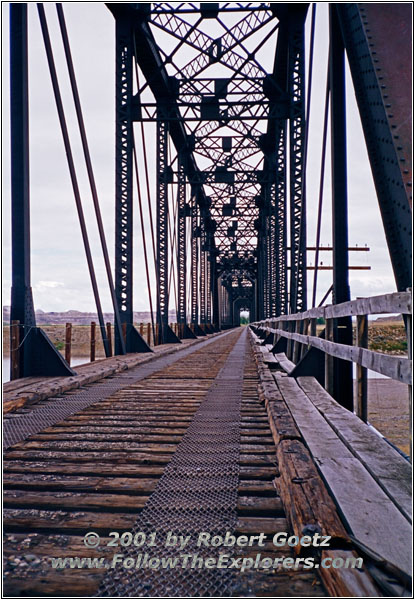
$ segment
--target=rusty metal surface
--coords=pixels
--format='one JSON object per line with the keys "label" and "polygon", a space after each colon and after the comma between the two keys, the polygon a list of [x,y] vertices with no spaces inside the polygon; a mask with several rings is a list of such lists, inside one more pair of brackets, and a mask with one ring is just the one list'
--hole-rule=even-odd
{"label": "rusty metal surface", "polygon": [[[212,385],[153,493],[132,530],[133,535],[140,532],[164,534],[170,530],[177,535],[192,536],[184,554],[205,558],[219,555],[219,549],[196,547],[199,532],[222,535],[234,529],[237,519],[237,500],[238,496],[241,405],[245,359],[248,348],[247,333],[245,329]],[[101,584],[98,595],[106,597],[160,597],[219,596],[230,595],[235,582],[233,569],[183,568],[149,569],[133,570],[121,567],[111,571]],[[150,557],[158,557],[160,549],[145,545],[140,548],[128,547],[123,555],[136,559],[138,553],[148,553]],[[163,557],[173,558],[182,554],[176,547],[163,548]]]}
{"label": "rusty metal surface", "polygon": [[411,41],[410,37],[411,21],[411,4],[370,3],[338,3],[337,7],[361,119],[387,241],[398,291],[405,291],[412,283],[411,149]]}
{"label": "rusty metal surface", "polygon": [[[3,437],[3,448],[6,449],[33,434],[40,432],[45,428],[55,424],[64,419],[95,403],[108,398],[127,385],[133,384],[151,375],[157,371],[168,366],[213,342],[217,338],[212,338],[175,353],[160,357],[156,357],[151,361],[130,370],[86,387],[76,393],[64,394],[60,397],[52,398],[41,404],[35,405],[8,415],[4,418]],[[222,335],[229,335],[228,331]]]}
{"label": "rusty metal surface", "polygon": [[412,3],[365,3],[359,4],[360,13],[366,28],[367,38],[378,73],[378,77],[390,125],[393,129],[393,138],[396,151],[409,202],[411,202],[412,152]]}

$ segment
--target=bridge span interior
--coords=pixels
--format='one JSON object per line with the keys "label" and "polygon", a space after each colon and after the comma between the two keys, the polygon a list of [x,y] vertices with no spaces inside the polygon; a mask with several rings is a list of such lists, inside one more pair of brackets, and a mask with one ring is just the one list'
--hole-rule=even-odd
{"label": "bridge span interior", "polygon": [[[105,321],[45,8],[40,2],[37,8],[106,359],[72,368],[37,324],[31,286],[30,191],[27,4],[10,4],[11,179],[12,191],[11,381],[4,386],[4,434],[5,582],[7,597],[327,597],[410,597],[411,582],[411,461],[368,424],[367,369],[412,388],[412,280],[410,3],[328,3],[329,48],[323,121],[320,184],[312,291],[307,291],[307,171],[316,5],[305,3],[224,2],[106,3],[115,21],[115,262],[110,258],[62,3],[56,8],[114,317],[109,328]],[[352,300],[349,287],[348,179],[345,74],[348,62],[396,286],[389,294]],[[368,349],[368,324],[372,315],[402,314],[408,341],[408,356],[391,356]],[[330,156],[333,281],[318,307],[316,299],[326,154]],[[151,323],[151,342],[134,323],[134,244],[143,251]],[[150,164],[148,128],[155,134],[156,164]],[[141,239],[134,239],[133,212],[141,214]],[[306,49],[305,24],[309,19],[310,45]],[[240,327],[241,314],[248,314],[249,327]],[[149,187],[156,190],[155,207],[151,207]],[[144,227],[143,210],[148,211],[151,227]],[[174,304],[177,316],[173,327],[169,311]]]}

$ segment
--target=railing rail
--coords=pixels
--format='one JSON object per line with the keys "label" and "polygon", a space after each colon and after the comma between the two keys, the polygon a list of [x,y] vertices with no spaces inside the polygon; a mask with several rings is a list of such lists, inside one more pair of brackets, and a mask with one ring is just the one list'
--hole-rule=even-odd
{"label": "railing rail", "polygon": [[[325,353],[326,388],[330,394],[332,373],[330,369],[330,357],[353,362],[357,365],[357,413],[363,420],[367,421],[367,369],[371,370],[410,386],[412,385],[412,366],[410,342],[412,303],[411,293],[407,291],[366,298],[362,298],[340,304],[315,308],[299,313],[282,316],[251,324],[256,330],[272,336],[274,346],[282,338],[288,339],[287,350],[288,358],[295,363],[303,357],[307,348],[315,348]],[[390,355],[367,349],[368,316],[378,314],[405,314],[408,345],[408,357]],[[356,345],[346,345],[332,341],[333,320],[345,316],[357,316],[356,337]],[[317,318],[323,318],[325,322],[325,339],[317,335]]]}
{"label": "railing rail", "polygon": [[307,319],[322,318],[328,319],[349,316],[385,314],[397,313],[406,315],[412,313],[412,296],[410,292],[399,292],[366,298],[361,298],[351,301],[335,305],[331,305],[314,308],[306,311],[288,315],[282,315],[271,321],[295,321]]}

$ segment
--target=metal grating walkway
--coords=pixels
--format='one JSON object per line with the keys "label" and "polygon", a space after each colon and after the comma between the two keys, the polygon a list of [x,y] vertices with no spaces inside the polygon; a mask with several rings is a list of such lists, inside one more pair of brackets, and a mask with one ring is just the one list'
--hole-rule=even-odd
{"label": "metal grating walkway", "polygon": [[[229,595],[235,577],[233,569],[207,569],[192,565],[202,564],[204,558],[219,556],[219,549],[196,546],[199,532],[207,532],[212,535],[223,535],[228,531],[233,531],[237,520],[240,438],[240,411],[242,396],[243,377],[247,347],[247,330],[240,337],[195,415],[189,427],[153,493],[144,508],[132,531],[133,535],[139,532],[151,533],[156,531],[156,538],[161,539],[169,531],[178,536],[191,536],[183,552],[178,551],[177,546],[162,549],[163,559],[180,557],[181,562],[187,554],[192,557],[187,560],[185,568],[129,569],[122,567],[111,571],[102,583],[99,592],[99,596],[142,597],[159,597],[220,596]],[[130,557],[135,561],[138,555],[148,553],[149,559],[160,555],[161,547],[144,546],[140,548],[129,546],[123,553],[126,558]],[[196,563],[191,563],[196,555]]]}

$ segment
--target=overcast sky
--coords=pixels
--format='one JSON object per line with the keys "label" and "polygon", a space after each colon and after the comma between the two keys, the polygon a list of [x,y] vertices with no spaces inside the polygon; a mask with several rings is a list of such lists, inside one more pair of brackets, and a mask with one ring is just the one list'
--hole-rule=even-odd
{"label": "overcast sky", "polygon": [[[61,134],[35,4],[29,4],[31,198],[32,282],[35,308],[47,311],[62,311],[72,309],[91,311],[95,309]],[[111,258],[114,254],[114,19],[103,3],[63,3],[101,206]],[[348,102],[349,238],[351,246],[368,244],[370,252],[350,253],[350,265],[371,265],[371,271],[350,271],[351,297],[376,295],[396,290],[350,77],[348,76]],[[314,246],[320,163],[323,111],[328,48],[327,19],[328,8],[326,3],[318,3],[307,180],[308,224],[308,244]],[[79,139],[54,4],[46,3],[46,10],[78,173],[104,310],[112,310]],[[10,228],[8,58],[8,5],[3,4],[3,166],[3,303],[10,304]],[[148,306],[142,248],[137,211],[135,209],[134,286],[134,310],[147,310]],[[326,170],[322,245],[331,245],[330,169]],[[319,273],[318,302],[331,284],[331,271]],[[331,265],[331,253],[323,252],[320,260]],[[313,263],[314,255],[310,251],[307,263]],[[311,294],[312,272],[309,270],[309,290]],[[149,150],[155,147],[149,137]],[[154,163],[154,150],[148,158]]]}

